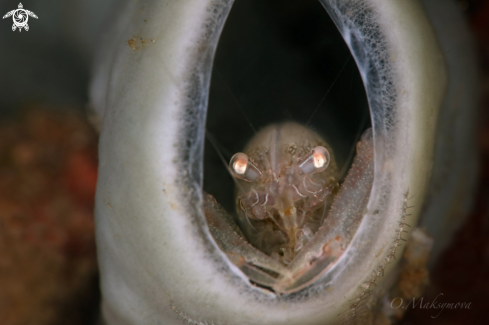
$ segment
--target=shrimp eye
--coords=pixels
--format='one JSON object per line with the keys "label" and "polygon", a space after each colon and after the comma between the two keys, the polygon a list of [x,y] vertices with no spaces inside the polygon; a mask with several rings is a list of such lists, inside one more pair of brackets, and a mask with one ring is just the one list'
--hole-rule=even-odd
{"label": "shrimp eye", "polygon": [[236,153],[231,159],[229,165],[231,171],[234,177],[247,181],[251,182],[256,180],[260,178],[262,174],[258,168],[252,163],[246,154],[242,153]]}
{"label": "shrimp eye", "polygon": [[330,155],[327,149],[321,146],[316,146],[318,147],[313,148],[310,154],[303,159],[299,161],[298,165],[301,170],[306,174],[311,174],[324,171],[328,167],[330,160]]}

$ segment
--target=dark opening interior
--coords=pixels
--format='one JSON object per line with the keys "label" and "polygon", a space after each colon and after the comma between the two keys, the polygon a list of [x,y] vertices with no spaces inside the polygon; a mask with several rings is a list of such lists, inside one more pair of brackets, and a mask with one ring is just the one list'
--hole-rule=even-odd
{"label": "dark opening interior", "polygon": [[[208,133],[205,144],[204,165],[204,190],[216,197],[217,201],[230,213],[235,212],[234,183],[225,166],[234,153],[241,151],[256,131],[272,123],[294,121],[307,125],[324,136],[332,145],[340,167],[351,162],[352,153],[362,132],[371,125],[367,101],[362,81],[354,60],[346,44],[322,5],[316,0],[236,0],[226,23],[218,45],[213,68],[206,128]],[[225,161],[219,157],[218,150]]]}

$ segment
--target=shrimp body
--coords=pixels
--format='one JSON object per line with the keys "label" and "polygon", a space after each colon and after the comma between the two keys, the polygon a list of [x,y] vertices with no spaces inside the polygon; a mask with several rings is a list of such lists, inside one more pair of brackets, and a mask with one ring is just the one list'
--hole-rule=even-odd
{"label": "shrimp body", "polygon": [[331,204],[337,184],[337,165],[330,147],[320,135],[304,126],[296,123],[289,122],[271,125],[262,130],[249,142],[244,151],[233,156],[230,163],[230,168],[237,181],[237,193],[236,202],[238,214],[238,223],[249,242],[258,249],[288,265],[318,229]]}

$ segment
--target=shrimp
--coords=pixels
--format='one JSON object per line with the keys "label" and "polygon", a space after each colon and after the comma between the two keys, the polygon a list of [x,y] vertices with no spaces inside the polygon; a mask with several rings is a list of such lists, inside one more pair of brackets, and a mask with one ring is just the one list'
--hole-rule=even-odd
{"label": "shrimp", "polygon": [[290,122],[270,125],[256,134],[243,151],[235,154],[230,160],[229,169],[236,181],[236,200],[237,218],[233,219],[209,194],[204,200],[204,209],[211,232],[219,246],[238,267],[255,283],[279,293],[291,293],[310,285],[332,265],[346,249],[360,223],[368,202],[373,181],[373,143],[371,130],[366,130],[357,146],[357,155],[347,176],[340,187],[338,168],[331,146],[317,133],[300,124]]}
{"label": "shrimp", "polygon": [[229,168],[238,182],[237,191],[237,204],[238,222],[246,237],[251,244],[262,251],[285,264],[289,264],[318,229],[325,213],[332,203],[333,192],[337,185],[338,168],[331,149],[323,138],[311,130],[297,123],[283,123],[270,125],[255,136],[243,152],[235,154],[231,159]]}

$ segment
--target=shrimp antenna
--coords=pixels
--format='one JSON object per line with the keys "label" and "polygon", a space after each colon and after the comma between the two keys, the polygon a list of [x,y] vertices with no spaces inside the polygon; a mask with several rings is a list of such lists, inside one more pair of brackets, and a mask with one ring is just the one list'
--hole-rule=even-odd
{"label": "shrimp antenna", "polygon": [[324,101],[327,97],[334,86],[343,72],[345,68],[349,62],[351,58],[351,53],[350,55],[345,62],[339,72],[336,76],[332,83],[327,90],[325,94],[310,116],[305,126],[308,127],[314,116],[322,105]]}
{"label": "shrimp antenna", "polygon": [[[322,105],[325,100],[338,80],[341,75],[349,62],[351,58],[351,54],[350,54],[338,73],[333,81],[316,107],[313,111],[305,125],[306,129],[309,128],[310,122],[311,124],[312,119]],[[306,131],[307,130],[304,130],[299,139],[299,143],[301,143],[303,137]]]}
{"label": "shrimp antenna", "polygon": [[[338,174],[337,180],[340,180],[344,178],[348,170],[349,165],[350,166],[354,156],[355,155],[356,145],[353,145],[344,164],[342,169],[341,170]],[[367,123],[367,118],[368,114],[363,114],[363,116],[356,134],[354,140],[354,144],[356,144],[359,140],[364,131],[366,123]]]}
{"label": "shrimp antenna", "polygon": [[217,141],[213,135],[206,129],[206,137],[214,148],[220,159],[224,165],[226,169],[232,178],[236,186],[237,186],[242,190],[244,190],[241,185],[236,179],[233,175],[232,171],[230,170],[229,165],[227,161],[223,155],[220,149]]}
{"label": "shrimp antenna", "polygon": [[229,85],[227,81],[222,74],[218,71],[216,71],[220,79],[223,80],[225,87],[231,96],[233,100],[236,104],[239,110],[250,127],[254,133],[255,135],[257,132],[243,108],[240,104],[236,97],[234,92],[230,86]]}
{"label": "shrimp antenna", "polygon": [[[244,190],[242,186],[232,173],[226,160],[222,154],[217,141],[211,133],[206,129],[206,137],[214,148],[220,159],[223,163],[226,169],[227,170],[236,186],[239,187],[244,193]],[[244,213],[247,221],[250,226],[256,231],[255,227],[252,224],[248,217],[247,213]]]}

